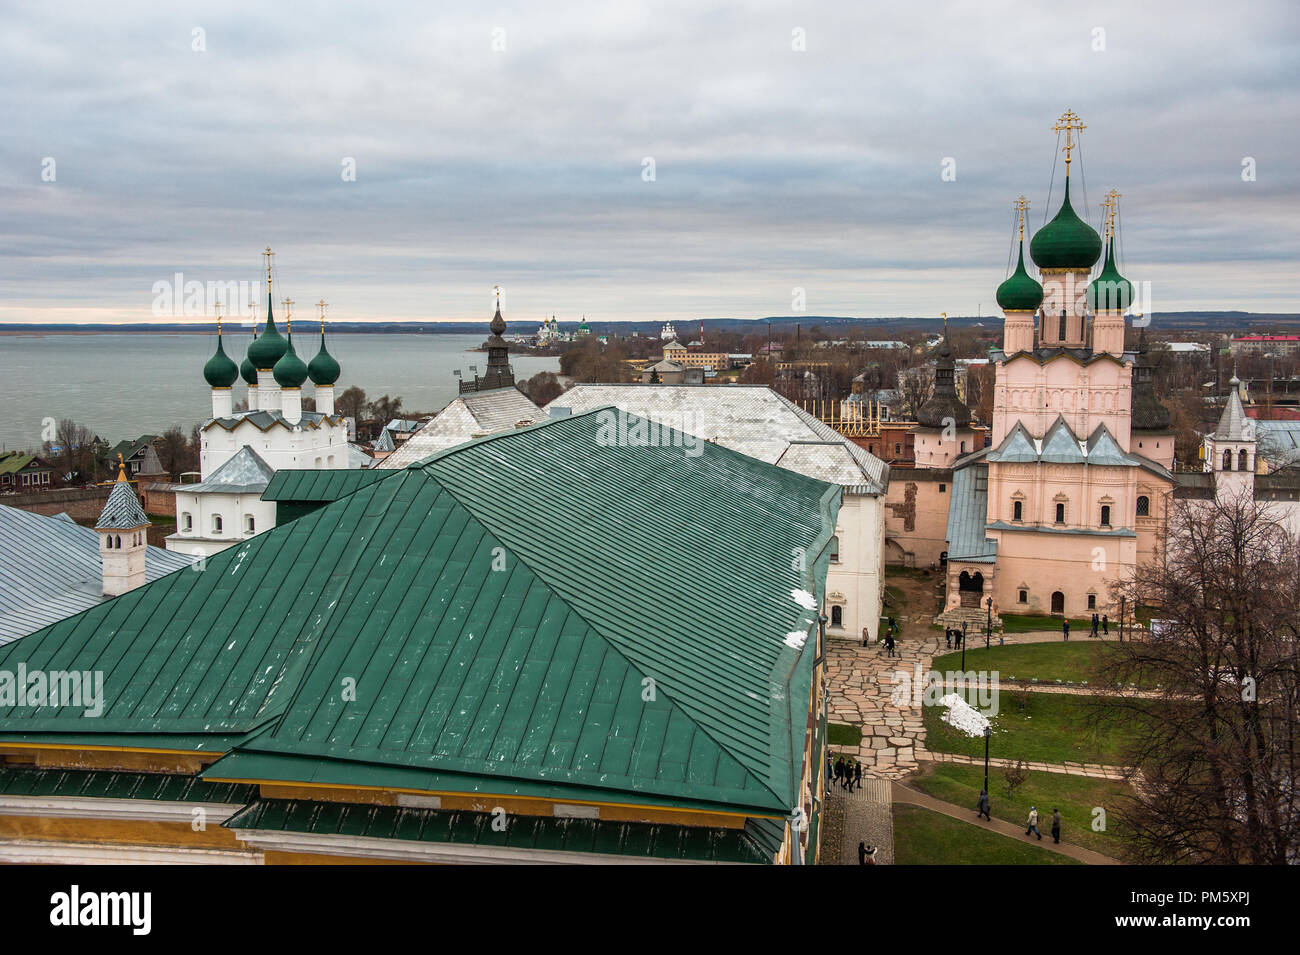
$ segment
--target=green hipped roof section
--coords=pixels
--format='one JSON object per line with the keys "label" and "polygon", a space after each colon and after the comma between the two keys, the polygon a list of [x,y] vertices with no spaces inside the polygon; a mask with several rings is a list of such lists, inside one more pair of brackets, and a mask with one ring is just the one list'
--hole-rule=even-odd
{"label": "green hipped roof section", "polygon": [[771,863],[781,844],[781,823],[749,821],[743,829],[713,828],[561,818],[515,816],[505,830],[496,830],[492,813],[357,805],[327,804],[290,800],[258,800],[222,824],[229,829],[332,835],[536,851],[575,852],[652,859],[725,863]]}
{"label": "green hipped roof section", "polygon": [[[599,440],[599,411],[473,441],[375,482],[311,514],[206,559],[206,570],[171,575],[0,649],[0,667],[104,671],[104,715],[86,719],[79,708],[0,708],[0,730],[10,736],[79,735],[89,746],[102,734],[260,733],[240,750],[335,760],[355,785],[368,785],[375,766],[406,767],[464,779],[459,788],[496,790],[520,780],[660,799],[694,800],[778,812],[794,804],[812,668],[816,614],[797,605],[793,591],[823,589],[840,489],[712,445],[607,448]],[[807,548],[810,569],[796,571],[792,549]],[[646,527],[662,527],[664,543],[646,544]],[[356,701],[343,701],[344,679],[356,680]],[[654,680],[654,699],[642,700],[647,676]]]}
{"label": "green hipped roof section", "polygon": [[372,483],[396,475],[399,471],[371,469],[282,469],[276,471],[261,497],[264,501],[329,503],[343,498]]}
{"label": "green hipped roof section", "polygon": [[1101,237],[1074,212],[1070,199],[1070,180],[1067,173],[1063,203],[1056,216],[1034,235],[1030,243],[1031,258],[1040,269],[1091,269],[1100,257],[1102,249]]}

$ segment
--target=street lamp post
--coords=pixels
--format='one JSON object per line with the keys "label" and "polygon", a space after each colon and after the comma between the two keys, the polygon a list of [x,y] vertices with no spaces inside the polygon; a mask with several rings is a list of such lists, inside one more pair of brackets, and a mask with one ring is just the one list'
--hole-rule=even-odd
{"label": "street lamp post", "polygon": [[992,598],[990,595],[986,600],[987,615],[986,622],[986,650],[990,648],[991,634],[991,616]]}
{"label": "street lamp post", "polygon": [[963,620],[962,625],[962,645],[961,670],[964,674],[965,670],[966,635],[967,631],[968,621]]}
{"label": "street lamp post", "polygon": [[991,735],[991,725],[986,725],[983,732],[985,745],[984,790],[987,794],[989,787],[989,746]]}
{"label": "street lamp post", "polygon": [[1120,610],[1119,633],[1119,642],[1123,642],[1123,637],[1125,614],[1125,609],[1126,597],[1121,594],[1120,601]]}

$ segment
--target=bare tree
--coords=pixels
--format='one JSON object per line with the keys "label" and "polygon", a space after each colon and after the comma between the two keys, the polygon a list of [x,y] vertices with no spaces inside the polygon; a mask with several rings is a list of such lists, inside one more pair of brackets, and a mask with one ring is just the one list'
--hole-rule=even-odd
{"label": "bare tree", "polygon": [[934,395],[934,380],[933,369],[927,366],[919,366],[899,373],[899,385],[902,415],[908,420],[915,421],[922,406]]}
{"label": "bare tree", "polygon": [[564,387],[553,372],[542,371],[517,385],[517,388],[539,406],[544,406],[564,392]]}
{"label": "bare tree", "polygon": [[1121,814],[1133,833],[1133,860],[1147,863],[1292,864],[1300,861],[1300,735],[1296,720],[1300,701],[1300,543],[1268,508],[1246,494],[1234,499],[1177,501],[1171,505],[1167,549],[1113,589],[1130,606],[1148,607],[1161,622],[1148,639],[1109,645],[1102,675],[1106,684],[1141,685],[1149,694],[1105,696],[1098,701],[1098,719],[1122,721],[1133,741],[1128,757],[1141,782]]}

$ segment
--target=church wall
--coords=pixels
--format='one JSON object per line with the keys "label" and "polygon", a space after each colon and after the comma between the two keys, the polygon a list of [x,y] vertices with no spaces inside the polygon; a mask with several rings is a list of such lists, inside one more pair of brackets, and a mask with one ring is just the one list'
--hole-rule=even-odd
{"label": "church wall", "polygon": [[1069,357],[1061,357],[1042,365],[1026,356],[998,364],[995,386],[994,422],[992,444],[997,447],[1020,420],[1034,437],[1041,438],[1061,414],[1079,438],[1087,438],[1099,424],[1105,424],[1122,449],[1130,451],[1131,366],[1104,359],[1084,367]]}
{"label": "church wall", "polygon": [[[1064,613],[1069,616],[1088,616],[1094,611],[1088,609],[1087,598],[1090,593],[1096,596],[1096,612],[1115,614],[1110,595],[1110,584],[1130,577],[1136,559],[1137,541],[1132,538],[1106,538],[1088,535],[1073,536],[1044,533],[1001,531],[989,532],[999,540],[997,570],[994,580],[995,611],[999,613],[1050,614],[1052,593],[1059,590],[1064,596]],[[1027,601],[1019,601],[1019,589],[1027,589]]]}
{"label": "church wall", "polygon": [[1175,450],[1175,437],[1173,432],[1154,432],[1138,431],[1132,433],[1130,451],[1171,470],[1174,466]]}
{"label": "church wall", "polygon": [[323,424],[317,428],[305,426],[295,432],[277,424],[263,431],[251,422],[243,421],[229,431],[217,425],[209,427],[202,433],[201,473],[204,480],[244,446],[250,447],[274,469],[346,468],[348,460],[346,427],[342,424]]}

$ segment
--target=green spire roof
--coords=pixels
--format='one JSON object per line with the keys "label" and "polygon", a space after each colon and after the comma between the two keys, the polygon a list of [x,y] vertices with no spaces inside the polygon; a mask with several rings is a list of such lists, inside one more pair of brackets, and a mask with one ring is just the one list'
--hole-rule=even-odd
{"label": "green spire roof", "polygon": [[271,294],[268,290],[268,309],[266,326],[262,334],[249,346],[248,358],[256,370],[272,370],[287,350],[288,344],[285,338],[276,329],[272,309]]}
{"label": "green spire roof", "polygon": [[239,376],[239,369],[231,358],[227,356],[223,349],[221,334],[219,330],[216,351],[204,366],[203,371],[204,378],[212,388],[228,388],[232,386]]}
{"label": "green spire roof", "polygon": [[1030,248],[1032,259],[1040,269],[1091,269],[1101,255],[1102,245],[1100,235],[1074,213],[1070,200],[1070,182],[1067,174],[1064,200],[1056,216],[1033,236]]}
{"label": "green spire roof", "polygon": [[316,385],[333,385],[338,379],[341,373],[340,364],[327,352],[323,328],[321,334],[320,348],[317,354],[312,358],[307,367],[310,380]]}
{"label": "green spire roof", "polygon": [[1133,301],[1133,288],[1130,282],[1118,272],[1114,257],[1114,243],[1113,238],[1108,244],[1104,266],[1101,272],[1088,286],[1087,295],[1090,308],[1094,311],[1125,311]]}
{"label": "green spire roof", "polygon": [[996,294],[997,304],[1004,310],[1036,311],[1043,301],[1044,293],[1042,286],[1028,275],[1024,262],[1023,238],[1020,243],[1017,268],[1009,278],[999,285]]}
{"label": "green spire roof", "polygon": [[295,352],[292,342],[291,329],[284,353],[274,366],[273,371],[275,380],[281,387],[292,388],[299,388],[308,377],[308,367]]}

